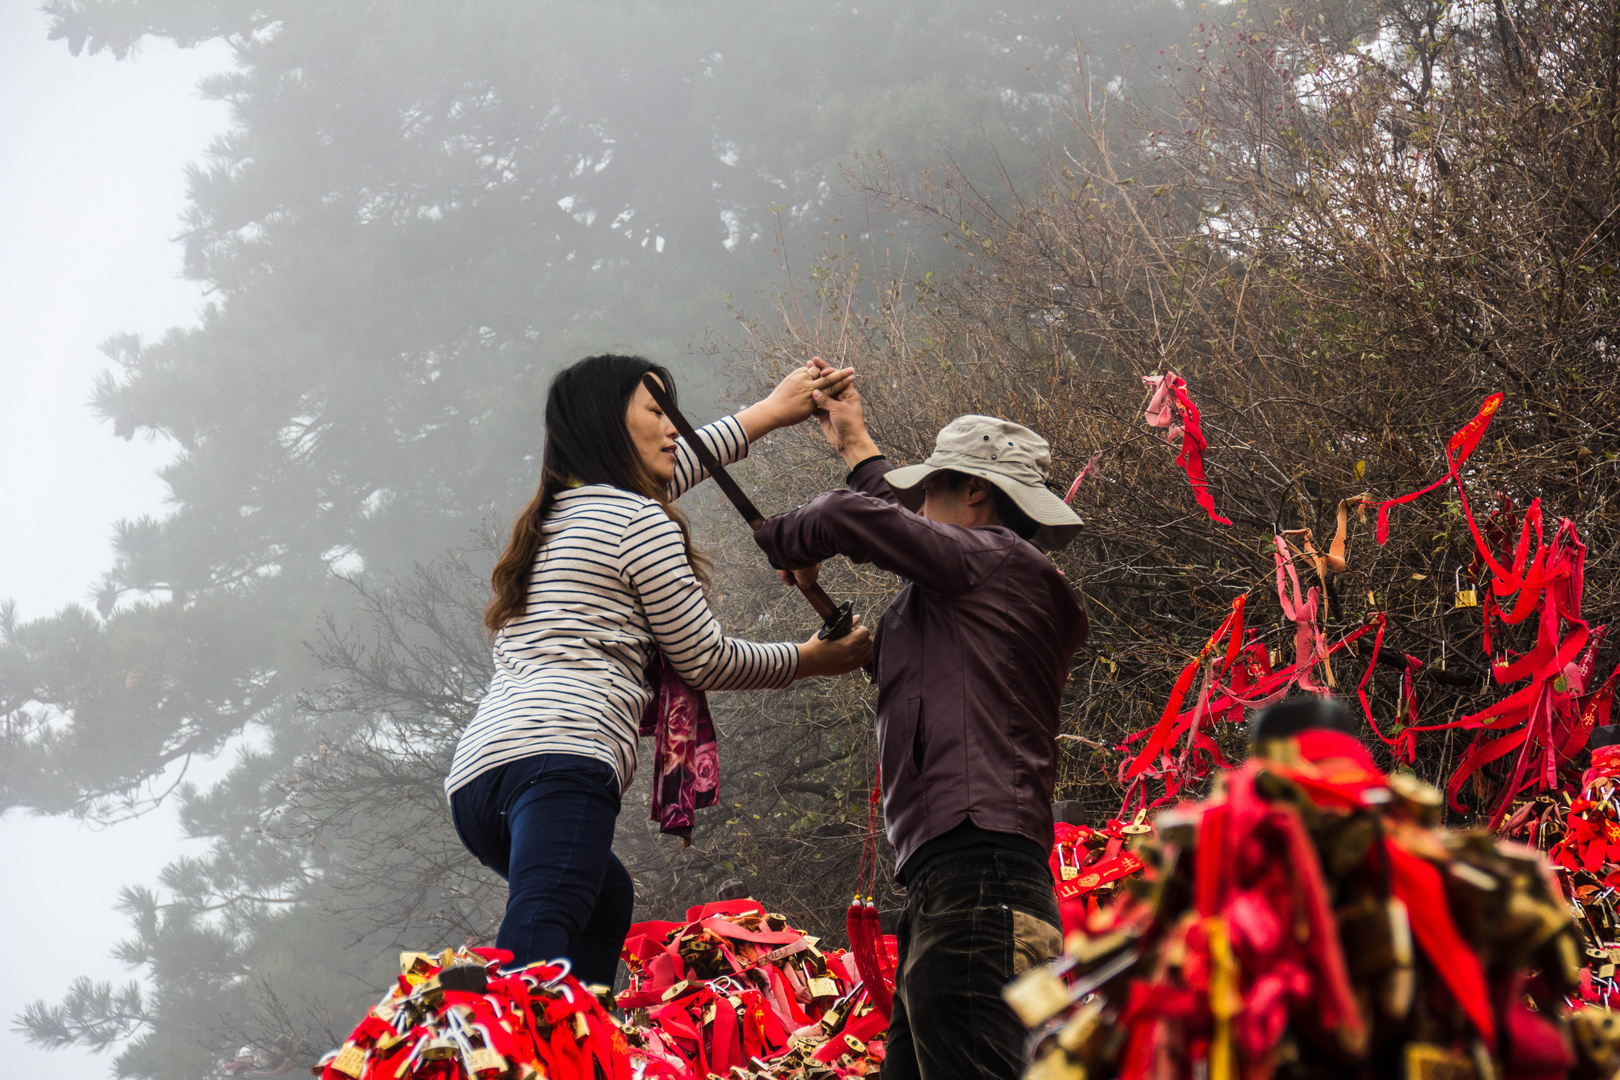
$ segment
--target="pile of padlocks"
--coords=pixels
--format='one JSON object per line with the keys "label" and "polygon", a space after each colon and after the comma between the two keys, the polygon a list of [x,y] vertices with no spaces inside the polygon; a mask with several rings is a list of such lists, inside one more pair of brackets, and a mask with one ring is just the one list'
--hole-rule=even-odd
{"label": "pile of padlocks", "polygon": [[1586,1001],[1610,1007],[1620,1006],[1620,982],[1616,978],[1616,965],[1620,960],[1620,916],[1617,912],[1617,889],[1620,885],[1620,726],[1598,727],[1592,735],[1590,767],[1581,776],[1579,792],[1544,793],[1518,803],[1502,831],[1547,854],[1567,899],[1584,943],[1586,964],[1581,977],[1580,996]]}
{"label": "pile of padlocks", "polygon": [[1049,863],[1055,890],[1066,925],[1099,909],[1125,881],[1140,873],[1145,866],[1135,850],[1151,833],[1151,827],[1143,823],[1144,811],[1133,821],[1111,820],[1099,829],[1059,821],[1054,826],[1054,844]]}
{"label": "pile of padlocks", "polygon": [[769,913],[755,900],[720,901],[689,909],[683,922],[646,922],[632,927],[624,951],[631,986],[617,997],[622,1010],[647,1010],[645,1023],[637,1025],[647,1047],[682,1072],[700,1078],[710,1075],[862,1076],[875,1071],[882,1058],[887,1017],[875,1009],[849,952],[819,949],[817,939],[788,925],[784,916]]}
{"label": "pile of padlocks", "polygon": [[581,986],[562,961],[503,971],[513,956],[498,949],[447,950],[438,956],[402,953],[400,977],[341,1047],[325,1055],[312,1071],[323,1080],[697,1080],[713,1075],[740,1080],[830,1080],[874,1074],[882,1057],[886,1018],[873,1008],[846,952],[819,949],[816,941],[750,899],[693,907],[683,922],[649,922],[633,926],[624,950],[632,984],[615,1001],[623,1016],[616,1019],[603,1005],[606,988]]}
{"label": "pile of padlocks", "polygon": [[403,1080],[422,1077],[437,1080],[489,1080],[493,1078],[571,1080],[634,1080],[648,1076],[675,1079],[677,1074],[660,1058],[632,1045],[595,995],[571,976],[566,963],[538,964],[512,971],[499,970],[513,955],[496,949],[447,950],[437,958],[418,953],[402,953],[399,979],[339,1049],[326,1054],[312,1071],[323,1080]]}
{"label": "pile of padlocks", "polygon": [[1260,736],[1251,760],[1221,776],[1211,800],[1177,806],[1154,819],[1155,838],[1138,849],[1145,873],[1070,932],[1063,957],[1030,972],[1006,991],[1009,1002],[1030,1027],[1030,1080],[1230,1080],[1278,1077],[1404,1077],[1410,1080],[1478,1080],[1613,1076],[1620,1067],[1620,1027],[1605,1009],[1578,1005],[1582,955],[1568,905],[1539,853],[1481,830],[1449,831],[1435,826],[1443,795],[1409,775],[1382,775],[1358,741],[1338,730],[1306,729]]}

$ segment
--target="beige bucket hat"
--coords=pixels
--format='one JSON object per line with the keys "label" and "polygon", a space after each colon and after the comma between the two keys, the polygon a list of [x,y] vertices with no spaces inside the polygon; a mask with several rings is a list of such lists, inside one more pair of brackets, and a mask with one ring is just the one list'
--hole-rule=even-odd
{"label": "beige bucket hat", "polygon": [[985,479],[1007,494],[1040,527],[1031,541],[1046,550],[1058,550],[1074,539],[1084,524],[1071,508],[1045,486],[1051,465],[1050,447],[1046,440],[1027,427],[998,418],[980,415],[968,415],[956,418],[939,432],[934,452],[923,463],[891,470],[885,478],[901,504],[916,512],[924,502],[923,480],[939,470],[950,470]]}

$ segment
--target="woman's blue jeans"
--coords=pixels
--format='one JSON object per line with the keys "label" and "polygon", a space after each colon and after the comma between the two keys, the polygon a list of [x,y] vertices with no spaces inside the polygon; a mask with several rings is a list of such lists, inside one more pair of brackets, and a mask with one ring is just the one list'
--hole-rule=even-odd
{"label": "woman's blue jeans", "polygon": [[452,820],[460,840],[477,859],[509,882],[509,898],[496,946],[513,952],[518,965],[567,956],[575,976],[583,983],[613,984],[622,947],[632,918],[634,890],[631,878],[611,849],[620,802],[619,779],[608,764],[578,755],[546,754],[511,762],[477,777],[451,795]]}

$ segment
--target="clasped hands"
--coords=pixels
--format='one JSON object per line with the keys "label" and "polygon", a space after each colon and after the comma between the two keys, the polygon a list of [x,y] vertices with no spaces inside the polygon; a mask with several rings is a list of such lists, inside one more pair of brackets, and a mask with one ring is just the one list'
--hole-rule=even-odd
{"label": "clasped hands", "polygon": [[[850,468],[880,453],[867,431],[861,397],[854,386],[855,373],[852,368],[836,369],[818,356],[812,357],[800,371],[811,378],[808,391],[813,407],[809,415],[815,418],[830,446],[841,455]],[[816,583],[819,575],[819,563],[812,566],[792,571],[781,570],[777,573],[785,584],[807,587]]]}

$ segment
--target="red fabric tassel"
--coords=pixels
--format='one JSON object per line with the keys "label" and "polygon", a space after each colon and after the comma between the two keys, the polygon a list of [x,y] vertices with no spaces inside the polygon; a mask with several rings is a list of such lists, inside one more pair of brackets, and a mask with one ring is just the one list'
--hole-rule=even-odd
{"label": "red fabric tassel", "polygon": [[1167,441],[1174,445],[1179,438],[1181,446],[1176,461],[1186,472],[1196,500],[1214,522],[1229,525],[1233,522],[1216,513],[1209,489],[1203,461],[1208,444],[1202,432],[1200,413],[1187,391],[1186,381],[1172,371],[1162,375],[1143,376],[1144,383],[1153,393],[1146,411],[1146,420],[1151,426],[1167,428]]}
{"label": "red fabric tassel", "polygon": [[1462,938],[1452,920],[1444,885],[1438,870],[1428,862],[1407,852],[1392,840],[1385,839],[1384,846],[1390,865],[1392,891],[1414,915],[1410,922],[1413,937],[1466,1015],[1490,1046],[1496,1042],[1495,1022],[1491,1011],[1483,972],[1477,955]]}

